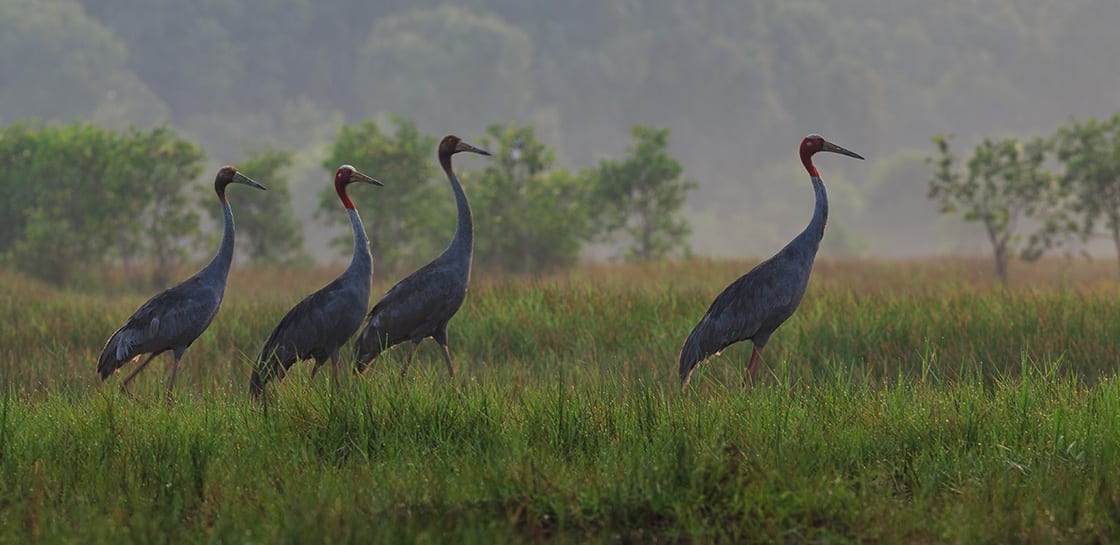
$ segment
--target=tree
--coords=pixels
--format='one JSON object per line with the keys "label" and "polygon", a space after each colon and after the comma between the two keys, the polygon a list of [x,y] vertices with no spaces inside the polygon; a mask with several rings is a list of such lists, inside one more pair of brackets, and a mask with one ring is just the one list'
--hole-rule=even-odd
{"label": "tree", "polygon": [[[5,136],[12,135],[19,141],[12,147],[0,145],[0,152],[15,151],[19,158],[0,157],[0,163],[18,163],[23,183],[19,213],[12,218],[19,230],[5,235],[11,241],[6,257],[20,269],[56,284],[68,283],[78,272],[90,272],[103,265],[119,261],[127,268],[140,254],[153,261],[155,282],[165,285],[172,267],[187,255],[184,242],[197,234],[197,214],[189,204],[187,193],[201,172],[202,152],[198,145],[179,139],[167,126],[146,130],[131,128],[123,134],[87,124],[30,128],[21,125],[5,130]],[[42,180],[50,183],[26,183],[30,180]]]}
{"label": "tree", "polygon": [[0,255],[8,252],[24,233],[28,219],[25,210],[34,201],[34,197],[41,189],[29,175],[31,166],[40,147],[38,143],[39,134],[35,129],[24,123],[18,123],[0,129],[0,196],[0,218],[4,218],[0,225]]}
{"label": "tree", "polygon": [[[367,120],[357,127],[343,126],[339,131],[322,165],[331,175],[341,164],[349,164],[386,184],[385,188],[360,188],[351,192],[350,196],[363,216],[375,263],[392,271],[399,272],[420,264],[448,243],[454,226],[453,197],[445,182],[436,183],[435,139],[419,132],[414,123],[393,116],[393,134],[385,133],[375,120]],[[320,205],[316,215],[335,225],[348,225],[347,217],[341,209],[331,176],[327,176],[320,194]],[[345,255],[352,249],[351,235],[345,234],[335,239],[334,243]]]}
{"label": "tree", "polygon": [[[1006,283],[1008,262],[1016,254],[1025,261],[1037,259],[1047,250],[1061,243],[1070,226],[1065,216],[1064,195],[1055,176],[1043,167],[1049,143],[1039,137],[1022,144],[1010,138],[996,142],[986,139],[976,147],[967,163],[967,172],[963,177],[955,168],[956,159],[949,149],[949,137],[939,135],[932,138],[938,149],[938,157],[927,158],[936,168],[929,184],[928,197],[937,203],[942,213],[961,213],[965,221],[977,221],[982,224],[993,249],[996,272],[1001,282]],[[1036,225],[1025,239],[1020,232],[1020,221],[1032,219]]]}
{"label": "tree", "polygon": [[1102,220],[1120,260],[1120,113],[1115,113],[1111,119],[1102,122],[1090,117],[1084,124],[1074,120],[1070,126],[1060,128],[1055,136],[1058,160],[1065,166],[1061,179],[1063,184],[1073,195],[1072,210],[1080,215],[1081,221],[1077,229],[1084,240],[1090,237]]}
{"label": "tree", "polygon": [[[123,237],[126,232],[139,239],[140,247],[147,259],[154,261],[153,283],[159,287],[170,283],[172,269],[188,257],[190,246],[199,240],[199,215],[192,203],[192,197],[200,191],[212,194],[212,185],[198,183],[203,170],[204,153],[201,147],[180,137],[166,125],[148,130],[129,129],[120,142],[122,150],[121,163],[113,167],[129,190],[139,197],[135,199],[136,214],[119,229]],[[212,197],[208,206],[213,208],[215,203]]]}
{"label": "tree", "polygon": [[569,266],[576,262],[583,244],[591,238],[592,182],[588,173],[573,174],[565,170],[552,170],[554,155],[546,145],[537,139],[532,127],[494,124],[487,128],[487,137],[480,139],[480,145],[494,154],[487,168],[470,182],[476,220],[475,257],[481,267],[500,270],[524,272],[541,272]]}
{"label": "tree", "polygon": [[630,242],[626,257],[642,261],[663,258],[678,250],[687,253],[687,238],[690,232],[690,224],[680,215],[689,191],[697,187],[697,183],[681,178],[682,167],[667,151],[670,130],[637,125],[632,128],[633,144],[628,148],[629,156],[622,161],[604,160],[600,162],[594,201],[604,208],[600,216],[601,228],[608,237],[621,233]]}
{"label": "tree", "polygon": [[[311,260],[305,250],[301,222],[294,215],[289,181],[284,173],[292,164],[292,151],[280,150],[267,145],[254,151],[246,150],[246,157],[235,165],[239,170],[267,187],[268,191],[238,204],[236,218],[238,233],[238,254],[245,257],[254,264],[283,264],[287,265],[307,263]],[[212,220],[218,223],[222,221],[220,208],[206,207]]]}

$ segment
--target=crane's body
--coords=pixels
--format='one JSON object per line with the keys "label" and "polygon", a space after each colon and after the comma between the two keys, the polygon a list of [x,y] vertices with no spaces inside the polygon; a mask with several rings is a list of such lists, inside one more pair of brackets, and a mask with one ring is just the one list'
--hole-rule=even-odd
{"label": "crane's body", "polygon": [[803,231],[771,258],[761,263],[735,281],[716,297],[705,314],[687,337],[680,354],[679,371],[682,388],[686,387],[694,370],[704,361],[732,344],[751,339],[753,347],[747,370],[747,381],[753,381],[760,361],[760,356],[772,333],[796,311],[806,291],[817,252],[824,233],[828,215],[828,200],[825,186],[812,162],[812,155],[819,151],[828,151],[862,159],[859,155],[828,142],[816,135],[810,135],[803,140],[801,147],[802,162],[809,173],[815,196],[815,208],[809,223]]}
{"label": "crane's body", "polygon": [[170,350],[174,358],[171,376],[168,383],[168,396],[170,397],[181,358],[187,349],[206,329],[214,319],[222,302],[233,255],[235,227],[231,208],[226,198],[226,187],[231,183],[240,183],[261,189],[265,188],[241,174],[231,166],[220,169],[215,181],[215,189],[223,209],[223,237],[216,255],[203,269],[183,282],[156,295],[141,306],[107,341],[99,357],[98,371],[103,381],[127,363],[147,353],[149,357],[123,381],[122,389],[156,356]]}
{"label": "crane's body", "polygon": [[264,385],[272,378],[280,378],[297,360],[314,359],[313,376],[325,361],[331,360],[335,379],[337,380],[341,348],[360,327],[369,304],[372,278],[372,258],[369,248],[369,241],[359,214],[347,195],[346,185],[358,181],[379,185],[383,184],[344,164],[335,174],[336,189],[350,217],[353,233],[354,245],[351,263],[343,273],[327,285],[296,304],[281,320],[264,344],[250,380],[250,392],[255,397],[262,394]]}
{"label": "crane's body", "polygon": [[451,243],[439,256],[392,287],[372,309],[356,343],[357,372],[361,372],[384,350],[405,341],[409,341],[413,344],[401,374],[405,373],[418,345],[424,338],[431,337],[441,346],[449,374],[454,377],[454,367],[450,356],[447,331],[448,323],[464,302],[469,282],[473,244],[473,227],[471,211],[465,192],[452,167],[451,158],[455,153],[465,151],[486,155],[490,153],[465,143],[452,134],[441,140],[438,152],[439,159],[454,194],[457,207],[457,225]]}

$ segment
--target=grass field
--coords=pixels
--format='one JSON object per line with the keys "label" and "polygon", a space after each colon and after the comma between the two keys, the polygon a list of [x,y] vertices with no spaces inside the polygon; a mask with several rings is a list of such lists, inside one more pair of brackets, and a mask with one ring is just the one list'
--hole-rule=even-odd
{"label": "grass field", "polygon": [[[451,343],[461,376],[449,380],[434,343],[423,345],[407,378],[397,376],[403,351],[392,351],[362,377],[349,378],[336,390],[323,376],[311,382],[306,363],[270,392],[270,402],[256,405],[246,398],[251,357],[289,306],[335,273],[328,270],[290,273],[235,271],[220,315],[185,357],[172,407],[161,398],[170,362],[163,356],[133,383],[134,399],[118,393],[119,374],[102,387],[95,374],[95,359],[106,337],[151,293],[131,293],[116,285],[97,295],[55,291],[15,275],[0,273],[0,379],[7,388],[0,402],[0,543],[180,543],[557,542],[561,543],[838,542],[1112,542],[1120,536],[1120,382],[1113,376],[1120,359],[1120,290],[1113,264],[1053,261],[1014,271],[1011,288],[996,286],[985,261],[941,260],[905,262],[820,262],[801,310],[772,338],[763,356],[766,378],[750,390],[740,383],[750,345],[735,346],[700,369],[685,393],[677,387],[676,358],[682,340],[716,294],[751,264],[709,261],[643,266],[597,266],[543,279],[475,277],[466,305],[451,324]],[[378,278],[375,293],[384,291],[391,279]]]}

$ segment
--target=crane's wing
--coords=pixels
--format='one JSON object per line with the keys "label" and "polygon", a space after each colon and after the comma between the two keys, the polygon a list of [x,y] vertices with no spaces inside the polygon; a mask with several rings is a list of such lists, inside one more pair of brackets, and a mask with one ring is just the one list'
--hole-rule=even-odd
{"label": "crane's wing", "polygon": [[155,353],[188,346],[204,331],[216,314],[217,304],[208,291],[204,292],[192,284],[185,283],[161,292],[147,301],[107,341],[98,360],[98,371],[104,380],[125,363],[145,353]]}
{"label": "crane's wing", "polygon": [[401,281],[388,291],[373,307],[357,341],[357,354],[360,370],[384,349],[407,340],[416,340],[434,334],[436,330],[446,324],[460,307],[465,297],[465,287],[461,278],[452,271],[433,262]]}
{"label": "crane's wing", "polygon": [[271,379],[282,376],[297,361],[310,358],[320,361],[327,359],[351,336],[361,323],[368,301],[363,301],[337,279],[330,284],[306,297],[289,310],[276,326],[264,344],[254,366],[250,381],[250,392],[257,397],[263,392],[263,388]]}
{"label": "crane's wing", "polygon": [[693,370],[706,359],[717,354],[729,345],[752,338],[759,347],[764,345],[770,334],[791,315],[800,299],[796,275],[791,275],[781,260],[771,259],[760,264],[728,286],[718,295],[702,318],[689,334],[680,352],[679,371],[682,385],[686,384]]}
{"label": "crane's wing", "polygon": [[259,360],[276,357],[286,368],[297,360],[312,357],[323,358],[328,357],[356,331],[365,313],[366,301],[361,301],[357,295],[339,285],[334,283],[308,296],[293,307],[280,321],[264,344]]}

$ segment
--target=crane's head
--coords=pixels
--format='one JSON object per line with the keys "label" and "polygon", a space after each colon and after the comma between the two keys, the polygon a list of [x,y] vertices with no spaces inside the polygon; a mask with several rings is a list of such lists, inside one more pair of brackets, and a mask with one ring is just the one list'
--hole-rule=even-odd
{"label": "crane's head", "polygon": [[215,179],[215,190],[220,199],[225,199],[225,191],[227,186],[232,183],[239,183],[263,190],[267,189],[262,185],[249,178],[232,166],[227,165],[220,168]]}
{"label": "crane's head", "polygon": [[383,187],[383,183],[361,172],[349,164],[344,164],[337,169],[334,180],[336,191],[340,199],[346,208],[351,209],[355,208],[347,193],[346,188],[350,183],[367,183]]}
{"label": "crane's head", "polygon": [[863,157],[855,153],[828,141],[819,135],[815,134],[810,134],[803,139],[800,148],[800,156],[803,164],[811,176],[820,177],[812,161],[812,156],[820,151],[836,153],[863,160]]}
{"label": "crane's head", "polygon": [[487,156],[492,155],[487,151],[473,146],[463,141],[457,135],[448,135],[443,138],[438,147],[438,155],[442,164],[449,165],[450,157],[455,154],[461,152],[469,152]]}

